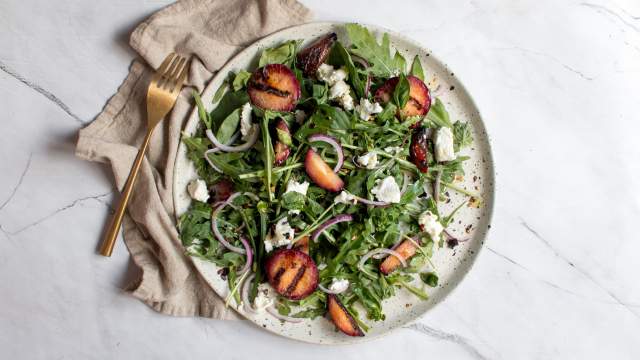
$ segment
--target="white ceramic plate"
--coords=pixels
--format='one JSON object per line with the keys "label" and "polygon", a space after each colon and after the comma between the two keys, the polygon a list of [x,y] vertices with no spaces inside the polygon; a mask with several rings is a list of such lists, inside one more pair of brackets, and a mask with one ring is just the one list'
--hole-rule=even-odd
{"label": "white ceramic plate", "polygon": [[[469,270],[483,245],[490,223],[494,200],[494,177],[492,156],[485,128],[477,108],[471,98],[453,72],[449,69],[423,46],[385,29],[373,26],[366,26],[379,37],[384,32],[389,33],[392,46],[403,54],[409,62],[417,54],[421,57],[427,83],[434,75],[442,88],[435,94],[444,102],[452,120],[469,121],[472,125],[474,144],[462,152],[472,158],[464,163],[466,175],[463,182],[457,184],[481,194],[484,201],[482,208],[464,207],[450,227],[461,238],[470,238],[453,250],[445,247],[436,251],[432,259],[440,280],[437,288],[425,288],[431,298],[427,301],[421,300],[403,289],[398,291],[396,296],[385,301],[383,305],[387,320],[375,322],[364,319],[371,328],[365,337],[353,338],[336,331],[333,323],[322,317],[295,324],[282,322],[265,313],[257,315],[248,313],[241,308],[233,308],[259,326],[285,337],[312,343],[335,344],[358,342],[378,337],[392,330],[415,320],[444,299],[460,282]],[[201,95],[208,110],[212,110],[215,106],[210,102],[215,92],[221,85],[229,72],[252,68],[256,63],[262,49],[293,39],[304,39],[305,44],[329,32],[336,32],[340,41],[348,44],[343,24],[337,23],[309,23],[280,31],[265,38],[248,47],[234,58],[215,76]],[[187,158],[185,144],[180,144],[175,165],[174,188],[174,203],[177,216],[185,212],[191,203],[186,190],[188,182],[196,177],[194,167]],[[196,267],[212,288],[224,299],[229,292],[227,282],[220,278],[217,265],[193,257]],[[465,197],[450,190],[452,202],[440,206],[440,211],[446,214],[456,205],[464,201]],[[184,129],[187,134],[192,134],[200,124],[195,108]],[[416,285],[421,286],[418,279]]]}

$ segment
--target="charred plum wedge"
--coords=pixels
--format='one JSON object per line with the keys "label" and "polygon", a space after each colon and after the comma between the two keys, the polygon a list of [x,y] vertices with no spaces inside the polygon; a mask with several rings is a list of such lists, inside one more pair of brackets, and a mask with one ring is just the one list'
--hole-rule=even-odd
{"label": "charred plum wedge", "polygon": [[313,76],[322,63],[324,63],[328,56],[333,45],[337,41],[337,37],[336,33],[330,33],[308,46],[297,55],[297,64],[300,69],[302,69],[304,74],[308,77]]}
{"label": "charred plum wedge", "polygon": [[276,133],[276,138],[274,146],[274,166],[280,166],[286,161],[290,154],[291,137],[289,128],[287,124],[283,119],[279,119],[275,125]]}
{"label": "charred plum wedge", "polygon": [[232,193],[234,189],[234,183],[227,179],[222,179],[216,183],[211,186],[209,190],[210,197],[209,202],[214,203],[227,200]]}
{"label": "charred plum wedge", "polygon": [[336,295],[328,294],[327,297],[327,302],[328,312],[333,322],[339,330],[349,336],[358,337],[364,336],[364,334],[353,317],[349,313],[339,300]]}
{"label": "charred plum wedge", "polygon": [[[412,241],[406,240],[394,249],[404,260],[409,260],[416,253],[417,249],[416,245]],[[396,256],[390,255],[385,258],[385,260],[380,264],[379,268],[381,273],[387,275],[394,271],[401,265],[401,262]]]}
{"label": "charred plum wedge", "polygon": [[337,192],[341,191],[344,187],[344,183],[343,181],[313,149],[308,149],[305,159],[305,169],[308,176],[320,187],[328,191]]}
{"label": "charred plum wedge", "polygon": [[[427,114],[431,105],[431,98],[429,90],[423,81],[416,77],[408,74],[407,79],[410,86],[409,99],[404,107],[398,111],[398,115],[403,119],[410,116],[423,115]],[[391,100],[394,91],[399,79],[398,77],[393,77],[388,80],[376,91],[375,96],[376,101],[383,103],[387,103]]]}
{"label": "charred plum wedge", "polygon": [[252,104],[263,109],[279,111],[293,111],[301,93],[300,85],[295,75],[291,69],[284,65],[280,64],[269,64],[254,71],[248,83],[248,93]]}
{"label": "charred plum wedge", "polygon": [[309,253],[309,241],[310,237],[308,236],[304,236],[294,244],[293,248],[302,252],[308,255]]}
{"label": "charred plum wedge", "polygon": [[420,127],[413,130],[411,142],[409,150],[410,154],[410,159],[417,167],[422,173],[426,173],[428,170],[428,158],[429,146],[428,142],[430,137],[431,132],[429,128],[424,127]]}
{"label": "charred plum wedge", "polygon": [[316,290],[318,283],[319,276],[317,266],[310,256],[299,250],[293,249],[278,249],[267,260],[265,264],[266,272],[268,280],[271,286],[282,296],[292,300],[299,300],[305,298]]}

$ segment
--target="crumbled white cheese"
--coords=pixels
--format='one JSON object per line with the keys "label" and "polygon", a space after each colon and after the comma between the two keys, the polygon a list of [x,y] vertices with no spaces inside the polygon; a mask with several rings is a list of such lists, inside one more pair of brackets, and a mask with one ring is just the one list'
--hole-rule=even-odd
{"label": "crumbled white cheese", "polygon": [[320,271],[326,268],[327,266],[327,264],[325,263],[321,263],[317,265],[318,270],[320,270]]}
{"label": "crumbled white cheese", "polygon": [[284,217],[276,223],[275,227],[266,237],[264,241],[265,249],[268,252],[272,251],[274,247],[279,247],[288,245],[292,243],[294,238],[294,229],[290,226],[286,217]]}
{"label": "crumbled white cheese", "polygon": [[377,153],[372,151],[365,154],[361,156],[357,157],[357,163],[362,166],[368,169],[375,169],[378,163]]}
{"label": "crumbled white cheese", "polygon": [[301,194],[304,196],[306,196],[309,187],[309,183],[306,181],[299,183],[292,179],[287,183],[285,194],[291,192],[296,192]]}
{"label": "crumbled white cheese", "polygon": [[396,155],[401,153],[403,150],[403,148],[401,147],[397,147],[397,146],[395,147],[388,147],[384,148],[384,151],[392,155]]}
{"label": "crumbled white cheese", "polygon": [[360,98],[360,105],[355,106],[356,111],[362,120],[366,121],[370,119],[371,115],[379,113],[383,111],[383,109],[379,103],[375,102],[371,103],[368,99],[364,98]]}
{"label": "crumbled white cheese", "polygon": [[318,69],[316,73],[317,77],[320,81],[326,82],[330,86],[332,86],[338,82],[342,81],[347,79],[348,74],[344,67],[336,70],[335,71],[333,66],[326,64],[322,64]]}
{"label": "crumbled white cheese", "polygon": [[205,181],[201,179],[194,179],[187,185],[187,190],[192,199],[202,202],[206,203],[209,198],[209,193]]}
{"label": "crumbled white cheese", "polygon": [[290,211],[289,209],[288,214],[292,216],[296,216],[300,214],[301,210],[295,209],[291,210]]}
{"label": "crumbled white cheese", "polygon": [[267,283],[263,283],[258,286],[256,298],[254,300],[254,306],[253,306],[256,311],[261,312],[268,307],[272,305],[274,301],[273,290]]}
{"label": "crumbled white cheese", "polygon": [[334,203],[355,204],[353,205],[357,204],[357,198],[353,195],[346,191],[342,191],[339,195],[334,198]]}
{"label": "crumbled white cheese", "polygon": [[243,105],[241,110],[240,123],[240,130],[243,140],[246,138],[252,126],[252,108],[249,102],[248,102]]}
{"label": "crumbled white cheese", "polygon": [[302,124],[306,118],[306,114],[305,111],[299,109],[295,111],[295,120],[298,124]]}
{"label": "crumbled white cheese", "polygon": [[345,279],[340,279],[334,278],[328,289],[332,291],[332,292],[341,293],[347,290],[349,286],[349,281]]}
{"label": "crumbled white cheese", "polygon": [[345,110],[351,110],[354,108],[353,99],[350,93],[350,89],[349,85],[345,82],[341,80],[332,85],[329,91],[329,99],[333,100],[336,99]]}
{"label": "crumbled white cheese", "polygon": [[400,188],[392,176],[388,176],[382,180],[376,180],[375,186],[371,189],[371,193],[375,195],[378,201],[390,203],[396,203],[400,202],[401,196]]}
{"label": "crumbled white cheese", "polygon": [[449,127],[442,127],[437,130],[434,143],[435,151],[435,157],[438,162],[448,161],[455,160],[456,157],[454,152],[453,133]]}
{"label": "crumbled white cheese", "polygon": [[192,241],[191,245],[189,245],[186,249],[188,252],[193,253],[197,253],[200,251],[202,244],[202,240],[195,238]]}
{"label": "crumbled white cheese", "polygon": [[438,220],[438,216],[427,210],[419,216],[418,221],[420,227],[422,231],[426,232],[430,236],[433,241],[437,243],[440,239],[441,234],[444,229]]}

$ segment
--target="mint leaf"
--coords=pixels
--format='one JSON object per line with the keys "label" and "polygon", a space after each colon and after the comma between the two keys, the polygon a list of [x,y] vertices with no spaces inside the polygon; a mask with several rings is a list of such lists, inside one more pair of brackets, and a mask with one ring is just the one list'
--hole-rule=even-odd
{"label": "mint leaf", "polygon": [[472,144],[473,138],[470,127],[469,128],[469,123],[465,122],[458,121],[453,124],[454,144],[454,151],[457,152],[461,149],[466,147]]}
{"label": "mint leaf", "polygon": [[305,196],[300,193],[296,192],[288,192],[281,196],[281,204],[283,208],[290,210],[303,210],[304,208],[306,199]]}

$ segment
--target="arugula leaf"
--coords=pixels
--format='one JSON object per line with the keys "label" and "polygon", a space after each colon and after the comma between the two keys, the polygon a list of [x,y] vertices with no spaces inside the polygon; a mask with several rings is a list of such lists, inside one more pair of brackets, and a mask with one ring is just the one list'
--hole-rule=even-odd
{"label": "arugula leaf", "polygon": [[458,152],[462,149],[472,144],[473,138],[470,127],[468,122],[457,121],[453,124],[454,144],[454,151]]}
{"label": "arugula leaf", "polygon": [[368,60],[372,65],[369,69],[375,76],[387,78],[400,73],[405,70],[398,68],[398,62],[395,58],[395,53],[391,53],[389,38],[387,34],[383,35],[382,44],[378,44],[376,38],[364,27],[358,24],[346,24],[345,27],[351,43],[351,52]]}
{"label": "arugula leaf", "polygon": [[245,70],[240,70],[235,76],[233,81],[232,83],[232,87],[234,91],[238,91],[245,87],[246,87],[247,84],[252,74],[249,72]]}
{"label": "arugula leaf", "polygon": [[424,81],[424,77],[425,79],[423,68],[420,59],[418,55],[416,55],[413,60],[410,73],[414,76],[418,77],[419,79]]}
{"label": "arugula leaf", "polygon": [[244,155],[241,153],[209,153],[207,156],[209,160],[225,174],[232,177],[236,177],[243,172],[241,169],[231,164],[230,163],[241,158]]}
{"label": "arugula leaf", "polygon": [[400,74],[398,82],[394,90],[393,97],[394,102],[399,108],[403,108],[409,100],[410,90],[410,85],[405,75],[404,74]]}
{"label": "arugula leaf", "polygon": [[240,115],[241,109],[236,109],[228,115],[225,119],[220,125],[216,133],[216,136],[219,141],[224,144],[228,142],[232,135],[236,132],[240,119]]}
{"label": "arugula leaf", "polygon": [[296,50],[300,41],[298,40],[290,40],[276,47],[268,48],[263,51],[259,60],[259,67],[262,67],[268,64],[284,64],[290,67],[292,66],[295,59]]}
{"label": "arugula leaf", "polygon": [[191,92],[195,102],[198,109],[198,114],[201,121],[205,124],[206,128],[207,129],[211,129],[211,119],[205,108],[201,98],[199,94],[195,90]]}
{"label": "arugula leaf", "polygon": [[212,99],[212,103],[214,104],[218,103],[226,92],[227,88],[228,88],[226,83],[223,83],[218,89],[215,93]]}
{"label": "arugula leaf", "polygon": [[405,74],[407,65],[406,60],[399,52],[396,52],[394,56],[394,60],[395,68],[399,70],[401,74]]}

